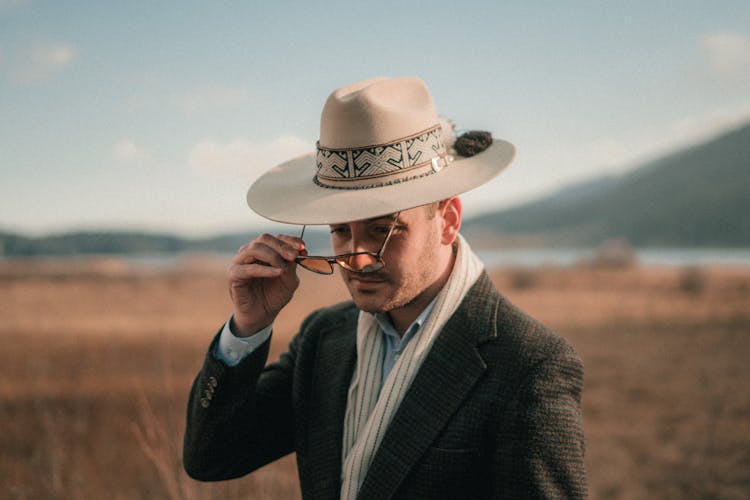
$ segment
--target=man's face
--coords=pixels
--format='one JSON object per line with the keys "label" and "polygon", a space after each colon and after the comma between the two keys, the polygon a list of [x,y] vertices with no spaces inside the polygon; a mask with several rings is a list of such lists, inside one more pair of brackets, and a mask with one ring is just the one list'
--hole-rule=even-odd
{"label": "man's face", "polygon": [[[359,308],[368,312],[386,312],[409,304],[437,279],[442,271],[437,263],[436,254],[439,250],[441,238],[441,217],[433,213],[431,218],[428,207],[418,207],[401,212],[395,221],[393,232],[382,255],[386,267],[373,273],[359,274],[341,269],[342,276],[354,301]],[[335,225],[330,226],[334,252],[338,254],[361,251],[378,252],[394,220],[393,215],[378,218]]]}

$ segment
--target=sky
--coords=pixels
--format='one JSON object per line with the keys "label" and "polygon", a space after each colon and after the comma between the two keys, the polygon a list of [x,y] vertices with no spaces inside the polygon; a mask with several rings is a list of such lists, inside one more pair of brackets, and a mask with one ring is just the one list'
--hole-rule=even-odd
{"label": "sky", "polygon": [[596,176],[621,174],[647,161],[750,121],[750,1],[640,1],[510,2],[309,1],[142,2],[0,0],[0,229],[34,235],[79,230],[144,230],[196,236],[264,228],[264,220],[250,211],[245,202],[246,188],[264,171],[292,157],[315,149],[322,105],[335,88],[375,76],[418,76],[427,82],[439,111],[463,129],[484,129],[517,145],[517,159],[500,177],[462,197],[466,216],[531,200],[566,185]]}

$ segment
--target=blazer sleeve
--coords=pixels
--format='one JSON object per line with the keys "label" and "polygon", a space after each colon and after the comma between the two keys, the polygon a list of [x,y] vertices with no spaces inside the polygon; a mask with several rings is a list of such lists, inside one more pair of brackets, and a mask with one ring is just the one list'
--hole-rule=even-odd
{"label": "blazer sleeve", "polygon": [[215,358],[214,352],[219,336],[217,335],[210,346],[203,365],[192,386],[188,403],[183,452],[183,464],[188,475],[195,479],[206,481],[226,480],[242,476],[294,451],[292,390],[294,369],[301,336],[297,335],[278,361],[264,368],[268,356],[270,338],[233,368]]}
{"label": "blazer sleeve", "polygon": [[562,353],[537,361],[521,385],[516,401],[515,422],[506,428],[511,430],[499,438],[501,444],[496,449],[494,498],[553,499],[573,499],[586,498],[587,492],[584,458],[585,447],[581,406],[581,397],[583,382],[583,365],[570,345],[564,344]]}

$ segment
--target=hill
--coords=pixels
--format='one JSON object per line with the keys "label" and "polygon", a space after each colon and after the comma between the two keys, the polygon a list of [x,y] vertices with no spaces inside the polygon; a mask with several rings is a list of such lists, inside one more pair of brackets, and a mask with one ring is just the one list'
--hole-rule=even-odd
{"label": "hill", "polygon": [[567,245],[595,245],[610,238],[625,238],[636,246],[710,246],[735,247],[750,246],[750,123],[707,142],[660,158],[622,176],[601,178],[567,187],[547,197],[515,207],[467,220],[464,227],[467,235],[486,238],[489,234],[501,239],[536,241]]}
{"label": "hill", "polygon": [[[87,232],[75,232],[37,237],[31,237],[0,231],[0,256],[46,256],[69,255],[144,254],[191,252],[207,252],[234,253],[241,245],[258,235],[249,231],[244,233],[231,233],[205,238],[186,238],[173,235],[139,232],[107,231],[91,231]],[[306,231],[305,239],[311,249],[325,247],[329,239],[327,230],[320,228],[311,228]],[[280,228],[271,232],[288,232],[289,228]],[[294,233],[300,229],[295,226]]]}

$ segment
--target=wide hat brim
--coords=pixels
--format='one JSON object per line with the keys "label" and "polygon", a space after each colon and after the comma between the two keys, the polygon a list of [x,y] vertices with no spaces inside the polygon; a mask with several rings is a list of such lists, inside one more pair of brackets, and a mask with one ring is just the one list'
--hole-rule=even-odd
{"label": "wide hat brim", "polygon": [[314,182],[315,153],[307,154],[288,161],[268,171],[252,184],[247,193],[247,202],[250,208],[265,218],[282,223],[312,225],[335,224],[378,217],[452,197],[469,191],[493,179],[509,165],[515,154],[515,147],[509,142],[494,138],[492,144],[487,150],[470,157],[455,156],[454,160],[440,171],[418,178],[390,185],[360,189],[340,189],[320,186]]}

